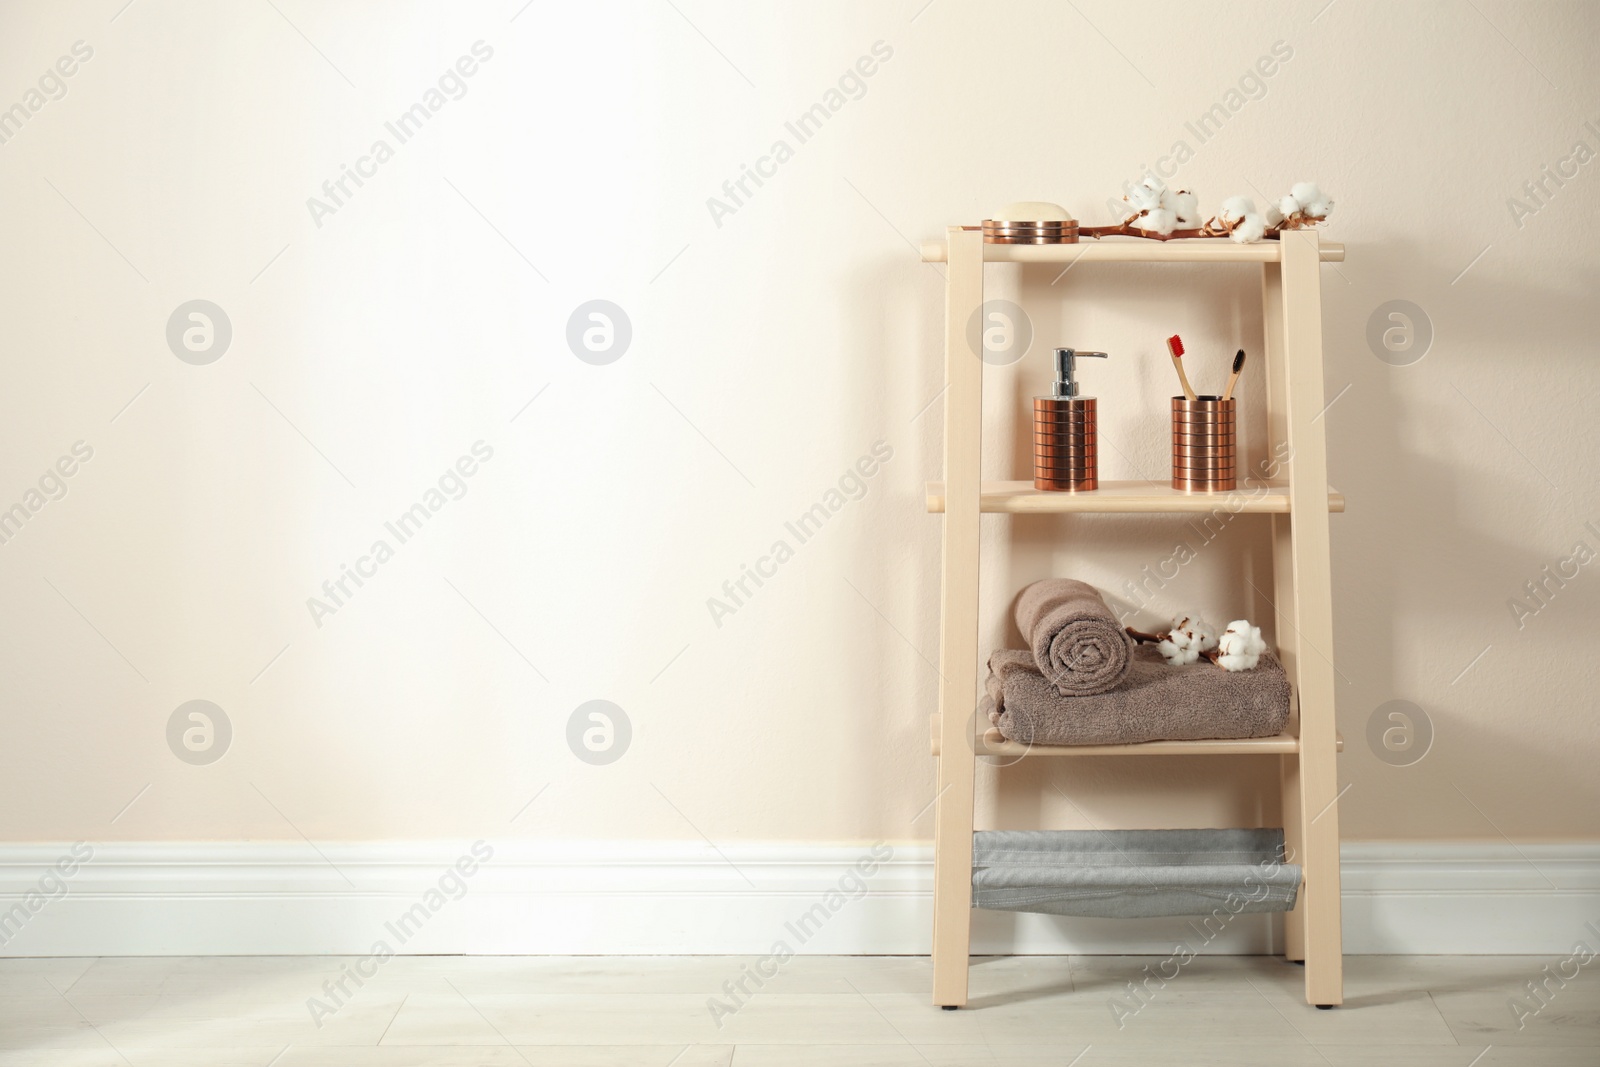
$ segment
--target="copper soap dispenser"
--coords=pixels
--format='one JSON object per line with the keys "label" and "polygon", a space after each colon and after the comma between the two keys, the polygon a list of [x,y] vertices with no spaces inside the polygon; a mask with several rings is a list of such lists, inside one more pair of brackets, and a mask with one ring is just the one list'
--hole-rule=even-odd
{"label": "copper soap dispenser", "polygon": [[1034,397],[1034,487],[1039,490],[1075,492],[1090,491],[1098,488],[1096,414],[1096,398],[1079,396],[1075,362],[1082,358],[1107,358],[1107,353],[1055,348],[1056,377],[1050,395]]}

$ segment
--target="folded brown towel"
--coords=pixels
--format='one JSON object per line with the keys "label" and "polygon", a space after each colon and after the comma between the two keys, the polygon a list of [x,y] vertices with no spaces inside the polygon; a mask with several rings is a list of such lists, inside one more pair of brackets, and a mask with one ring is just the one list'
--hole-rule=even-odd
{"label": "folded brown towel", "polygon": [[1156,740],[1231,739],[1280,735],[1289,714],[1290,686],[1280,662],[1270,653],[1263,653],[1256,669],[1229,673],[1205,660],[1185,666],[1169,666],[1152,645],[1135,648],[1128,677],[1113,690],[1087,697],[1062,697],[1037,669],[1032,653],[1022,650],[998,650],[990,656],[984,704],[991,720],[1008,740],[1047,745],[1125,744]]}
{"label": "folded brown towel", "polygon": [[1132,642],[1119,621],[1093,586],[1073,579],[1056,578],[1034,582],[1022,591],[1016,603],[1015,620],[1031,651],[1037,668],[1062,696],[1083,696],[1103,693],[1117,686],[1127,675],[1131,662]]}

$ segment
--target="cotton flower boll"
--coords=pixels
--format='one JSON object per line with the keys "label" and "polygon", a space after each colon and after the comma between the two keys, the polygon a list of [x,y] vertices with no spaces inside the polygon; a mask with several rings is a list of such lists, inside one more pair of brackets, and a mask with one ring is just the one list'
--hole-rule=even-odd
{"label": "cotton flower boll", "polygon": [[1284,195],[1277,203],[1277,208],[1282,215],[1286,217],[1294,214],[1301,209],[1301,203],[1292,195]]}
{"label": "cotton flower boll", "polygon": [[1190,616],[1173,617],[1169,631],[1168,640],[1178,648],[1187,649],[1193,640],[1193,624]]}
{"label": "cotton flower boll", "polygon": [[1197,662],[1199,655],[1199,642],[1196,635],[1205,633],[1198,625],[1199,620],[1186,616],[1174,618],[1166,638],[1158,643],[1157,647],[1170,666],[1180,666]]}
{"label": "cotton flower boll", "polygon": [[1285,217],[1277,205],[1273,204],[1269,204],[1266,208],[1263,217],[1267,226],[1276,226],[1282,223]]}
{"label": "cotton flower boll", "polygon": [[1300,182],[1291,187],[1291,194],[1301,208],[1325,199],[1315,183],[1309,182]]}
{"label": "cotton flower boll", "polygon": [[1245,215],[1230,235],[1235,242],[1242,243],[1255,243],[1260,241],[1264,238],[1266,225],[1265,219],[1260,215],[1252,213]]}
{"label": "cotton flower boll", "polygon": [[1254,205],[1252,200],[1245,196],[1234,196],[1224,201],[1218,216],[1225,222],[1237,222],[1247,216],[1254,213]]}
{"label": "cotton flower boll", "polygon": [[1189,191],[1180,191],[1173,196],[1173,209],[1175,213],[1177,225],[1184,228],[1196,228],[1199,224],[1198,196]]}
{"label": "cotton flower boll", "polygon": [[1124,220],[1136,226],[1142,225],[1142,218],[1158,208],[1158,203],[1147,198],[1131,194],[1123,198],[1128,207],[1128,217]]}
{"label": "cotton flower boll", "polygon": [[1218,647],[1219,655],[1217,661],[1218,665],[1229,671],[1241,671],[1253,669],[1258,665],[1260,656],[1265,650],[1265,644],[1261,637],[1259,628],[1250,624],[1248,620],[1237,620],[1229,624],[1221,636]]}
{"label": "cotton flower boll", "polygon": [[1151,210],[1163,207],[1163,199],[1167,191],[1164,186],[1152,183],[1148,178],[1138,185],[1131,188],[1125,198],[1137,208],[1141,210]]}
{"label": "cotton flower boll", "polygon": [[1258,655],[1265,650],[1265,644],[1261,636],[1259,627],[1254,626],[1246,619],[1232,621],[1223,632],[1218,642],[1219,651],[1225,654],[1233,654]]}
{"label": "cotton flower boll", "polygon": [[1331,211],[1333,202],[1325,200],[1320,200],[1308,205],[1304,209],[1307,216],[1318,219],[1326,218]]}
{"label": "cotton flower boll", "polygon": [[1124,202],[1128,204],[1131,215],[1141,215],[1159,207],[1159,193],[1143,185],[1129,190],[1128,194],[1123,197]]}
{"label": "cotton flower boll", "polygon": [[1231,655],[1244,654],[1247,650],[1249,642],[1249,632],[1250,626],[1247,620],[1240,620],[1230,623],[1219,639],[1219,650],[1222,654]]}
{"label": "cotton flower boll", "polygon": [[1174,620],[1173,629],[1174,636],[1181,634],[1184,645],[1198,652],[1205,652],[1217,646],[1217,628],[1199,616],[1188,616],[1180,620]]}
{"label": "cotton flower boll", "polygon": [[1167,234],[1172,232],[1176,225],[1176,216],[1172,211],[1161,208],[1146,211],[1144,216],[1135,220],[1133,224],[1137,227],[1146,231]]}
{"label": "cotton flower boll", "polygon": [[1198,616],[1174,617],[1167,638],[1158,644],[1158,648],[1171,665],[1183,665],[1196,662],[1201,654],[1217,645],[1216,628]]}
{"label": "cotton flower boll", "polygon": [[1169,638],[1158,643],[1156,647],[1170,666],[1181,666],[1197,662],[1199,655],[1199,651],[1187,648],[1181,648]]}

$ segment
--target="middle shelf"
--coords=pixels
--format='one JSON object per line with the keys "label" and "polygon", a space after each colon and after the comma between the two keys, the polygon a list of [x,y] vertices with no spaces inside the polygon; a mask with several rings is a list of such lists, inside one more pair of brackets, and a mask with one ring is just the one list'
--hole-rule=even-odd
{"label": "middle shelf", "polygon": [[[1164,481],[1101,481],[1098,490],[1078,493],[1036,490],[1031,481],[984,481],[980,488],[980,511],[987,513],[1210,513],[1221,509],[1233,513],[1289,513],[1290,505],[1287,487],[1261,485],[1237,490],[1201,493],[1173,489]],[[940,514],[945,508],[944,482],[930,482],[927,486],[927,512]],[[1328,491],[1328,511],[1344,512],[1346,499],[1331,487]]]}
{"label": "middle shelf", "polygon": [[[1122,756],[1288,754],[1300,752],[1300,738],[1289,731],[1275,736],[1250,738],[1152,741],[1128,744],[1060,746],[1054,745],[1034,745],[1008,740],[995,728],[985,724],[977,728],[973,740],[974,750],[977,756],[1055,756],[1059,757]],[[934,756],[940,755],[940,718],[936,713],[932,718],[931,750]],[[1344,743],[1342,736],[1336,733],[1335,751],[1343,751]]]}

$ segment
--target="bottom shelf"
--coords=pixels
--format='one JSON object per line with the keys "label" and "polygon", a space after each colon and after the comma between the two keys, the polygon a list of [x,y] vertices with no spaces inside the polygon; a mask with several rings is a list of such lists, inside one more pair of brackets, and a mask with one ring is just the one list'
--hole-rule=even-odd
{"label": "bottom shelf", "polygon": [[1186,828],[1182,829],[978,831],[973,834],[972,904],[975,908],[1096,918],[1138,918],[1208,916],[1226,901],[1226,915],[1292,911],[1303,879],[1301,865],[1290,862],[1282,828]]}

